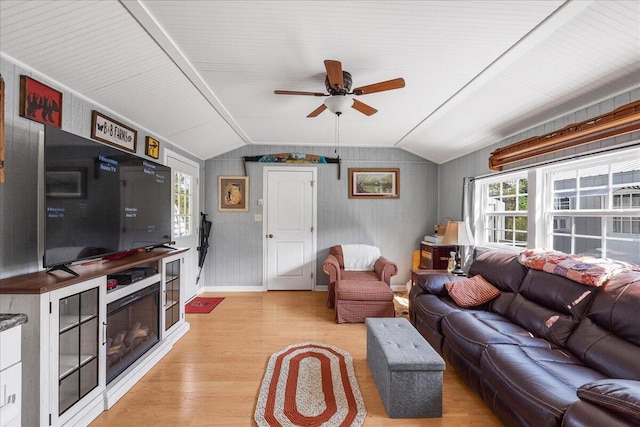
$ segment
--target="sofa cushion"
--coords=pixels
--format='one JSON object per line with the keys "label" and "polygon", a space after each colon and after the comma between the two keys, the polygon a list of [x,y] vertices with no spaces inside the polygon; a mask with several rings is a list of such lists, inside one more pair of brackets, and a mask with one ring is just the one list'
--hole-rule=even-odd
{"label": "sofa cushion", "polygon": [[369,281],[378,281],[380,280],[374,271],[352,271],[342,270],[340,277],[340,280],[348,280]]}
{"label": "sofa cushion", "polygon": [[525,298],[522,294],[517,294],[514,298],[509,307],[508,314],[509,319],[531,332],[536,336],[541,337],[559,346],[564,346],[571,334],[578,325],[578,320],[569,315],[556,312]]}
{"label": "sofa cushion", "polygon": [[470,361],[478,364],[482,353],[490,345],[503,344],[550,347],[548,342],[533,336],[530,332],[498,314],[479,310],[460,310],[446,315],[442,321],[442,332],[450,346],[463,355]]}
{"label": "sofa cushion", "polygon": [[337,282],[335,289],[336,297],[337,301],[343,300],[348,301],[393,301],[394,297],[393,291],[391,289],[385,282],[379,281],[341,280]]}
{"label": "sofa cushion", "polygon": [[595,368],[613,378],[640,380],[640,330],[638,326],[637,313],[640,306],[640,272],[629,272],[618,275],[598,290],[589,308],[580,324],[567,343],[567,347],[586,364]]}
{"label": "sofa cushion", "polygon": [[620,274],[613,278],[603,287],[599,289],[586,315],[595,323],[605,329],[614,333],[623,339],[640,346],[640,327],[638,327],[638,318],[637,314],[640,307],[640,272],[630,272]]}
{"label": "sofa cushion", "polygon": [[595,288],[577,283],[566,278],[537,270],[530,270],[520,286],[519,292],[510,304],[506,314],[511,320],[532,332],[537,336],[542,337],[559,346],[564,346],[579,322],[579,318],[583,315],[596,292]]}
{"label": "sofa cushion", "polygon": [[426,293],[418,296],[411,300],[410,305],[410,310],[419,312],[423,322],[436,331],[441,334],[441,322],[444,317],[451,313],[463,310],[458,306],[449,298],[440,298],[434,295]]}
{"label": "sofa cushion", "polygon": [[[430,344],[435,350],[442,354],[442,349],[443,337],[441,327],[441,322],[445,315],[453,312],[462,310],[449,297],[441,298],[428,293],[423,293],[416,296],[411,296],[409,310],[411,321],[420,333]],[[414,314],[419,312],[419,317]]]}
{"label": "sofa cushion", "polygon": [[528,299],[554,311],[561,313],[570,315],[576,318],[581,318],[589,306],[597,291],[595,287],[586,286],[563,277],[537,270],[530,270],[520,286],[519,293]]}
{"label": "sofa cushion", "polygon": [[604,410],[600,407],[585,400],[579,400],[570,405],[565,414],[562,421],[562,427],[576,427],[595,426],[618,427],[638,427],[638,423],[633,421],[629,418],[608,410]]}
{"label": "sofa cushion", "polygon": [[[510,408],[522,421],[522,425],[560,425],[567,407],[577,400],[576,390],[581,384],[606,378],[605,376],[585,366],[576,358],[561,349],[551,348],[507,345],[494,345],[488,347],[481,357],[481,367],[486,389],[504,399],[508,397]],[[483,389],[483,396],[488,402],[493,399],[494,395],[486,395]]]}
{"label": "sofa cushion", "polygon": [[609,330],[604,329],[587,318],[583,318],[578,327],[567,342],[567,348],[586,364],[612,378],[640,380],[640,347],[615,335]]}
{"label": "sofa cushion", "polygon": [[470,278],[462,280],[445,282],[445,286],[452,299],[461,307],[469,307],[478,306],[484,304],[500,295],[500,291],[487,281],[481,275],[477,275]]}
{"label": "sofa cushion", "polygon": [[448,282],[465,280],[464,277],[457,276],[450,274],[427,274],[419,276],[418,280],[418,284],[426,291],[434,295],[441,296],[447,296],[449,295],[445,285]]}
{"label": "sofa cushion", "polygon": [[519,263],[516,255],[509,253],[494,251],[489,251],[483,253],[476,258],[469,269],[469,276],[481,275],[489,282],[502,291],[513,292],[517,292],[520,285],[527,273],[528,269]]}
{"label": "sofa cushion", "polygon": [[503,316],[507,317],[509,307],[514,298],[515,298],[516,294],[509,292],[502,292],[498,297],[491,301],[490,306],[490,310]]}
{"label": "sofa cushion", "polygon": [[582,385],[577,391],[577,395],[581,398],[602,407],[612,410],[613,412],[620,413],[640,424],[640,383],[636,381],[613,379],[607,379],[592,382]]}

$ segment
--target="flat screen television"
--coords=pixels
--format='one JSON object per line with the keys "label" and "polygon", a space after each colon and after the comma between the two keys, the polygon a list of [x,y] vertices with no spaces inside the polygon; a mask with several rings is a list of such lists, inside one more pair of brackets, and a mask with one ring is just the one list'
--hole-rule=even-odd
{"label": "flat screen television", "polygon": [[116,254],[143,248],[151,248],[168,244],[171,239],[171,168],[107,145],[46,125],[44,141],[45,193],[44,248],[43,265],[50,271],[60,269],[76,274],[67,266],[73,262]]}

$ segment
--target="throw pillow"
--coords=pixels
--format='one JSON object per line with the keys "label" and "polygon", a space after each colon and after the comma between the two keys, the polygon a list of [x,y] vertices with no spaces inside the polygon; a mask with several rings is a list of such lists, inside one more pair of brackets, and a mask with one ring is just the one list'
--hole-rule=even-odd
{"label": "throw pillow", "polygon": [[483,304],[499,296],[500,291],[480,275],[463,280],[447,282],[445,286],[449,294],[456,304],[461,307],[470,307]]}

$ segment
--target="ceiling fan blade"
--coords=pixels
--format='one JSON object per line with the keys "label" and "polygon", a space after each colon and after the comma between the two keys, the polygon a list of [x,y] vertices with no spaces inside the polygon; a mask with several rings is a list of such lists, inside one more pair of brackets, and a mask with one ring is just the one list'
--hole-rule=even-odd
{"label": "ceiling fan blade", "polygon": [[328,108],[323,104],[320,105],[320,106],[308,115],[307,114],[307,118],[312,118],[317,116],[325,110]]}
{"label": "ceiling fan blade", "polygon": [[324,93],[314,92],[294,91],[282,90],[274,90],[274,94],[285,95],[298,95],[319,96],[329,96],[325,94]]}
{"label": "ceiling fan blade", "polygon": [[390,80],[377,83],[360,87],[353,89],[353,93],[356,95],[361,95],[373,93],[390,90],[397,89],[405,87],[405,82],[403,78],[399,78]]}
{"label": "ceiling fan blade", "polygon": [[336,86],[341,89],[344,88],[344,82],[342,66],[340,61],[332,60],[325,60],[324,63],[326,69],[329,82],[331,86],[335,88]]}
{"label": "ceiling fan blade", "polygon": [[355,99],[354,98],[352,108],[368,116],[375,114],[378,110],[370,106]]}

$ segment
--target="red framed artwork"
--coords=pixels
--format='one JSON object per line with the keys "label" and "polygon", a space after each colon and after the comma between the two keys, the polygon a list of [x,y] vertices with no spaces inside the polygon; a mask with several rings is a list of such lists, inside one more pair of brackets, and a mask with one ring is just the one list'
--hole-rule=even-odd
{"label": "red framed artwork", "polygon": [[21,74],[20,81],[20,95],[19,116],[42,123],[52,125],[60,128],[62,116],[62,93],[27,76]]}

